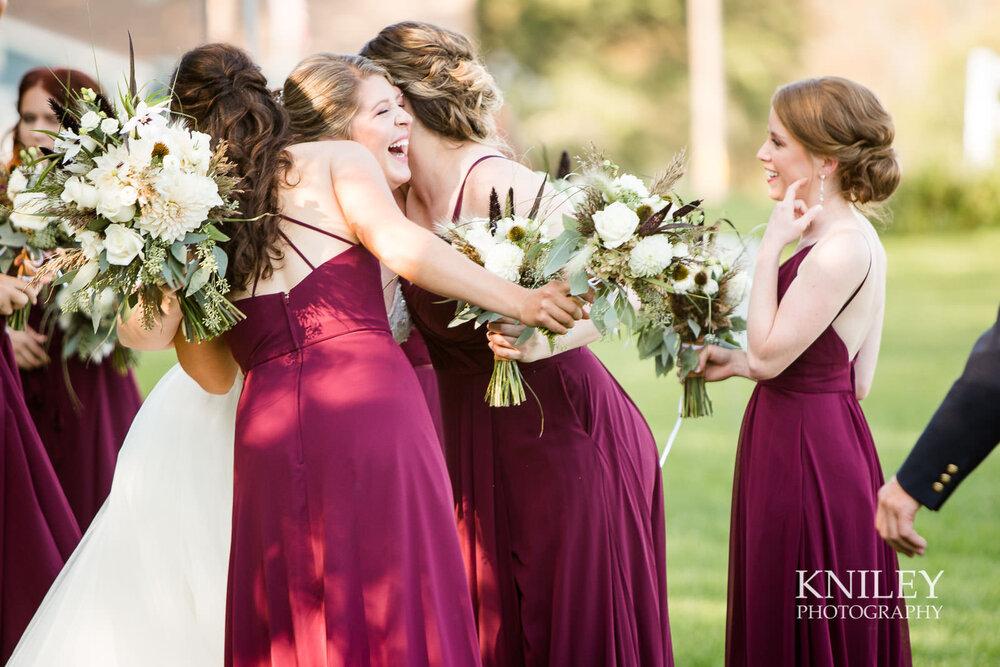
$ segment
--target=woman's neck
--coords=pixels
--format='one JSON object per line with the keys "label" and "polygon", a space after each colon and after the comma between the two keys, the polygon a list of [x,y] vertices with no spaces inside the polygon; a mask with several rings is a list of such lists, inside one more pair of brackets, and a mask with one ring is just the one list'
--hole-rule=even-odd
{"label": "woman's neck", "polygon": [[801,238],[800,246],[812,245],[841,225],[846,220],[855,220],[853,207],[847,200],[840,196],[827,198],[823,205],[823,209],[814,219]]}
{"label": "woman's neck", "polygon": [[500,154],[497,149],[472,141],[457,143],[452,140],[435,135],[420,144],[419,154],[411,154],[410,159],[411,174],[408,211],[413,210],[414,214],[430,221],[447,220],[451,218],[461,186],[472,165],[483,156]]}

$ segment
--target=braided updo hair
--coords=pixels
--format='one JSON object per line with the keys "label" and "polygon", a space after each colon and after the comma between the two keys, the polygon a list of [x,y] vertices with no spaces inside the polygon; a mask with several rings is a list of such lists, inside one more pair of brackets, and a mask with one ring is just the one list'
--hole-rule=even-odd
{"label": "braided updo hair", "polygon": [[498,133],[495,116],[503,104],[502,94],[493,78],[486,69],[473,43],[465,35],[430,24],[418,22],[403,22],[386,27],[362,48],[361,54],[388,70],[392,83],[400,88],[410,102],[414,114],[424,126],[443,136],[460,141],[470,140],[497,145],[503,145]]}
{"label": "braided updo hair", "polygon": [[247,52],[229,44],[215,43],[196,48],[183,55],[172,77],[173,89],[172,111],[190,119],[197,130],[209,134],[214,142],[227,141],[226,157],[236,165],[236,175],[241,178],[236,195],[241,217],[259,219],[225,223],[225,233],[231,238],[224,246],[229,259],[227,278],[233,290],[243,290],[258,277],[266,279],[273,271],[272,262],[280,259],[278,220],[275,215],[279,207],[279,189],[291,164],[291,157],[287,149],[292,140],[288,115],[267,86],[266,78]]}
{"label": "braided updo hair", "polygon": [[860,204],[883,201],[893,193],[900,183],[901,170],[893,147],[894,127],[891,117],[875,94],[866,87],[845,78],[828,76],[803,80],[780,87],[772,99],[772,107],[784,127],[812,154],[836,159],[842,195],[850,202]]}

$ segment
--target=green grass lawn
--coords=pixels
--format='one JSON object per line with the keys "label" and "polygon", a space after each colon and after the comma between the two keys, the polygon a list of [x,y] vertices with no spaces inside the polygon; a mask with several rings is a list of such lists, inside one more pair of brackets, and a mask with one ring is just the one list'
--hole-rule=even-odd
{"label": "green grass lawn", "polygon": [[[886,237],[889,260],[888,302],[881,358],[873,392],[864,405],[887,476],[899,465],[962,367],[975,338],[995,321],[1000,294],[1000,230],[949,235]],[[671,621],[676,661],[680,667],[715,666],[723,664],[730,497],[736,440],[743,411],[752,386],[748,381],[734,380],[711,387],[715,417],[685,422],[664,470]],[[910,621],[915,665],[947,667],[1000,664],[1000,634],[995,630],[996,610],[1000,608],[1000,577],[992,569],[1000,560],[1000,487],[994,482],[1000,474],[1000,454],[984,464],[947,503],[941,513],[921,512],[916,527],[931,543],[925,557],[901,563],[905,569],[945,570],[937,586],[942,619]],[[674,424],[680,388],[673,379],[656,378],[651,365],[637,362],[635,349],[613,341],[594,346],[597,352],[640,406],[661,445]],[[145,394],[173,361],[172,353],[145,354],[138,375]]]}

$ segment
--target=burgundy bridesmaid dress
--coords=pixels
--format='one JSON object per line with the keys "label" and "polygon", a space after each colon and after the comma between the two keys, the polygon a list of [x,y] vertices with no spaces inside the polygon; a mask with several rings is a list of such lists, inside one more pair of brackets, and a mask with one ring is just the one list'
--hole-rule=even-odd
{"label": "burgundy bridesmaid dress", "polygon": [[[873,598],[877,584],[879,595],[896,590],[898,563],[896,554],[879,536],[874,527],[876,495],[884,480],[873,440],[855,394],[853,362],[832,324],[780,376],[757,383],[745,413],[737,456],[732,508],[726,662],[729,667],[763,667],[898,666],[911,664],[907,622],[899,617],[899,598]],[[786,293],[810,247],[801,250],[780,267],[778,280],[779,299]],[[867,572],[864,588],[857,572]],[[829,611],[843,605],[844,613]]]}
{"label": "burgundy bridesmaid dress", "polygon": [[247,317],[225,335],[246,377],[236,417],[233,526],[227,609],[226,664],[240,666],[385,665],[479,665],[473,617],[454,523],[446,467],[420,387],[403,352],[391,336],[381,291],[379,263],[359,244],[323,263],[288,293],[259,294],[237,302]]}
{"label": "burgundy bridesmaid dress", "polygon": [[490,408],[484,398],[494,362],[484,331],[470,324],[449,328],[456,304],[404,281],[403,285],[411,315],[424,338],[437,374],[444,430],[444,444],[484,665],[491,667],[527,665],[656,667],[673,664],[667,608],[663,490],[655,440],[637,407],[590,350],[581,347],[520,368],[536,397],[516,407]]}
{"label": "burgundy bridesmaid dress", "polygon": [[418,330],[414,328],[401,346],[409,361],[419,382],[437,433],[439,438],[443,440],[443,429],[441,417],[440,400],[436,376],[426,345]]}
{"label": "burgundy bridesmaid dress", "polygon": [[[26,404],[81,530],[85,532],[110,491],[117,455],[141,402],[139,390],[131,370],[124,375],[117,372],[109,359],[99,363],[85,363],[74,357],[66,362],[65,372],[62,357],[62,333],[55,327],[46,346],[51,360],[44,368],[20,372]],[[43,308],[33,308],[29,315],[29,325],[40,331]]]}
{"label": "burgundy bridesmaid dress", "polygon": [[2,516],[0,526],[0,558],[2,565],[0,576],[0,665],[7,660],[56,576],[80,539],[81,534],[24,402],[21,384],[9,339],[5,332],[4,320],[0,317],[0,389],[3,399],[3,411],[0,420],[3,442],[3,456],[0,477],[2,484]]}

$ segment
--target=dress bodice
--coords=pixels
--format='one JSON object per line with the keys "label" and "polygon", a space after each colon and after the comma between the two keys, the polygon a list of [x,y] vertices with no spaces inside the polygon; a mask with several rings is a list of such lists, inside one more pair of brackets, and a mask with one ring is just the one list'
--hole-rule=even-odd
{"label": "dress bodice", "polygon": [[[832,322],[809,347],[779,375],[768,380],[760,381],[759,384],[764,386],[806,393],[853,392],[855,388],[854,381],[854,360],[849,359],[846,346],[835,330]],[[800,250],[780,266],[778,278],[778,294],[779,304],[797,274],[799,267],[813,246],[809,246]]]}
{"label": "dress bodice", "polygon": [[363,246],[356,245],[321,264],[287,293],[275,293],[251,296],[235,302],[247,317],[224,334],[233,354],[244,373],[262,363],[324,340],[358,331],[380,330],[391,336],[381,290],[379,263]]}

